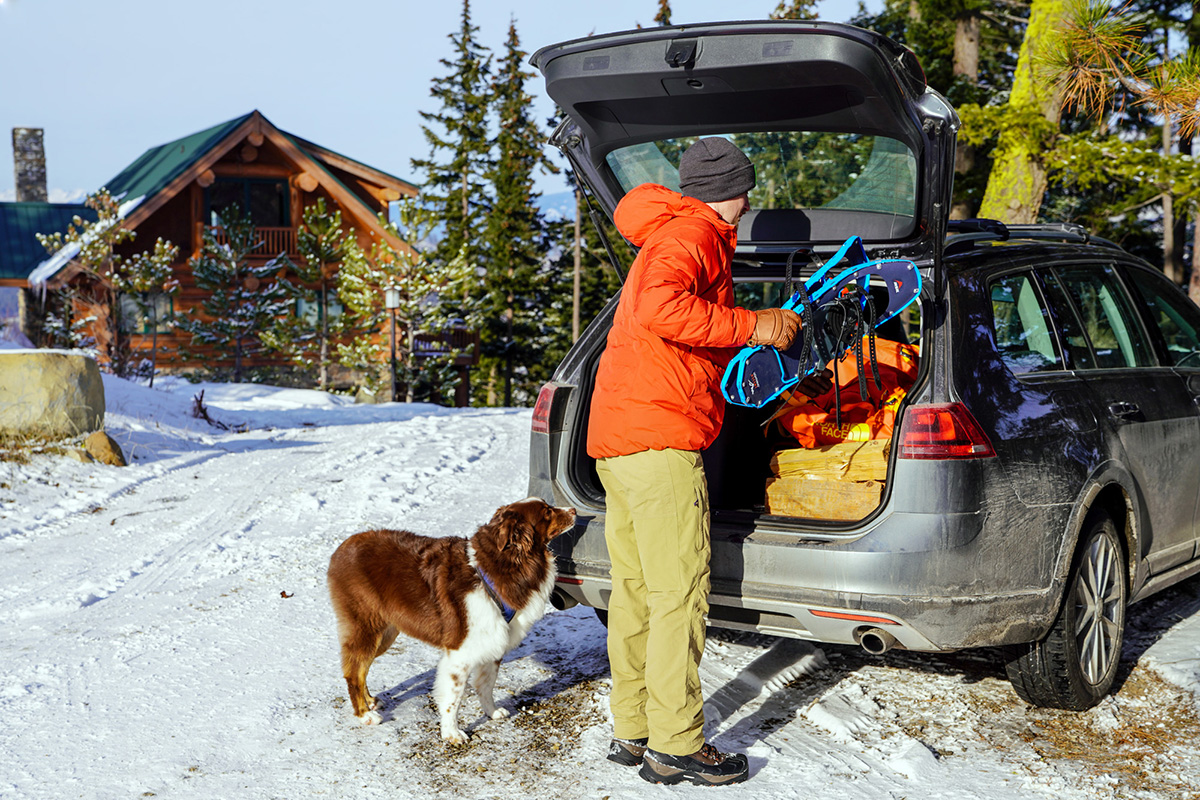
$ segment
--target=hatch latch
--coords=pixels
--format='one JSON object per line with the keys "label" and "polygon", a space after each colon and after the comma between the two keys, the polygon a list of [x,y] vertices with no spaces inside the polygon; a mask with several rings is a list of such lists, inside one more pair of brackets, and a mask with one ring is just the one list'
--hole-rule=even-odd
{"label": "hatch latch", "polygon": [[694,66],[698,45],[698,39],[678,39],[670,42],[665,59],[668,66],[672,68],[689,67]]}

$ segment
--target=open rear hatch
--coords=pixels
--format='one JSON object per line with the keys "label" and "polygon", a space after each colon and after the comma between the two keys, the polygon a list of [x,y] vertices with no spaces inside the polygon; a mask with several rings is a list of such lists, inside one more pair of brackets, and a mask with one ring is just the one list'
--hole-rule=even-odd
{"label": "open rear hatch", "polygon": [[[957,114],[939,94],[925,85],[924,75],[911,52],[881,35],[846,25],[808,21],[757,21],[666,27],[595,36],[540,48],[530,60],[544,74],[548,92],[566,115],[551,141],[566,154],[592,199],[609,218],[626,191],[649,181],[678,190],[678,158],[699,136],[727,136],[755,162],[757,185],[750,197],[752,210],[740,223],[734,269],[737,304],[753,308],[781,304],[785,261],[797,250],[796,278],[808,272],[810,251],[826,258],[850,236],[859,236],[872,257],[908,258],[920,265],[926,286],[939,285],[938,265],[952,186]],[[885,443],[829,448],[820,453],[783,452],[800,443],[763,435],[774,408],[752,409],[729,405],[719,439],[704,453],[714,514],[755,517],[762,514],[815,519],[811,507],[829,507],[828,498],[810,496],[815,479],[793,484],[808,491],[797,506],[790,477],[799,470],[811,478],[819,460],[829,463],[831,492],[857,491],[855,498],[839,497],[840,518],[822,514],[825,523],[844,524],[870,515],[879,504],[890,453]],[[593,466],[582,450],[587,404],[582,402],[572,482],[590,496],[603,496]],[[916,313],[895,319],[884,337],[907,346],[921,335]],[[871,468],[847,488],[844,478],[862,465]],[[776,501],[764,493],[764,478],[775,487]],[[580,387],[588,396],[592,372],[588,369]]]}
{"label": "open rear hatch", "polygon": [[678,189],[677,157],[696,137],[727,135],[756,162],[758,184],[739,232],[739,256],[766,260],[804,245],[838,245],[850,235],[860,235],[867,246],[886,245],[888,254],[920,261],[932,260],[942,239],[952,182],[957,116],[951,106],[928,86],[912,52],[876,33],[836,23],[771,20],[664,27],[594,36],[540,48],[530,60],[544,75],[548,92],[568,117],[551,140],[567,155],[581,180],[609,216],[625,192],[642,182],[654,182]]}

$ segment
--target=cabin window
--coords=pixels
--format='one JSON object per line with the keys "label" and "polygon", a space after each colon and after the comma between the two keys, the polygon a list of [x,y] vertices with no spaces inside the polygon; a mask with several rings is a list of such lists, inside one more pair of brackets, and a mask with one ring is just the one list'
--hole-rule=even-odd
{"label": "cabin window", "polygon": [[[320,324],[322,315],[322,306],[319,300],[311,302],[299,297],[296,302],[296,317],[305,320],[309,324],[315,326]],[[328,299],[329,324],[334,324],[339,320],[344,312],[343,306],[335,295],[331,293]]]}
{"label": "cabin window", "polygon": [[16,329],[19,320],[19,298],[20,290],[15,287],[0,287],[0,328],[10,325]]}
{"label": "cabin window", "polygon": [[160,292],[154,292],[143,295],[140,303],[131,295],[123,293],[118,296],[120,330],[125,334],[150,334],[155,332],[166,333],[171,330],[171,318],[173,314],[173,300],[170,295]]}
{"label": "cabin window", "polygon": [[206,205],[209,224],[219,226],[223,224],[222,213],[234,205],[244,211],[248,209],[250,220],[256,227],[290,227],[290,207],[288,183],[284,180],[243,178],[218,178],[206,191]]}

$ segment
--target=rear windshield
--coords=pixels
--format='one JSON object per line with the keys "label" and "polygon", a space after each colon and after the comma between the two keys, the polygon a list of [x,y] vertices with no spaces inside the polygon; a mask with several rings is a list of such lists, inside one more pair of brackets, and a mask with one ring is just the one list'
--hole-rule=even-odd
{"label": "rear windshield", "polygon": [[[910,230],[916,215],[917,193],[917,163],[913,152],[902,142],[887,137],[842,133],[783,131],[725,135],[755,163],[757,184],[749,196],[754,211],[798,211],[861,212],[893,218],[891,231]],[[606,161],[625,192],[643,183],[656,183],[679,191],[678,164],[681,155],[698,137],[688,137],[636,144],[608,153]]]}

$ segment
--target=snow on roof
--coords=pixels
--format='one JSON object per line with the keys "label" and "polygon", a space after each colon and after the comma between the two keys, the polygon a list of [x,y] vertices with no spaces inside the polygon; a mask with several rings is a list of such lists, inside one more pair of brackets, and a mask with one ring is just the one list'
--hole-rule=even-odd
{"label": "snow on roof", "polygon": [[[78,241],[64,246],[36,267],[29,275],[28,281],[31,288],[36,287],[44,293],[46,283],[68,265],[79,253],[81,245]],[[92,227],[84,237],[87,242],[97,235],[123,219],[146,198],[143,195],[123,203],[119,206],[116,218],[102,228],[100,222]]]}

